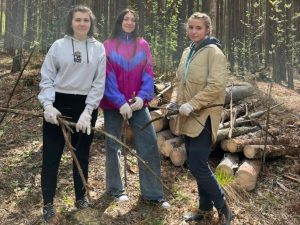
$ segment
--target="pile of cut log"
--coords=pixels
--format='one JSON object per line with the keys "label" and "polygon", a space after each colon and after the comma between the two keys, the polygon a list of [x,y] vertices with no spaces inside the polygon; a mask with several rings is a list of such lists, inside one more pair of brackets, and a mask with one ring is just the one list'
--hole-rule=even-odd
{"label": "pile of cut log", "polygon": [[[279,130],[273,129],[266,129],[258,123],[258,118],[266,114],[267,110],[257,111],[256,109],[260,107],[261,101],[248,98],[254,95],[254,88],[249,83],[233,85],[226,87],[226,95],[222,118],[219,128],[217,139],[217,143],[226,154],[216,169],[230,176],[235,176],[235,181],[248,191],[254,190],[261,166],[261,159],[264,154],[267,157],[276,157],[284,155],[287,151],[289,140],[280,134]],[[157,135],[157,142],[160,153],[166,158],[170,158],[171,162],[176,166],[182,166],[187,159],[184,141],[182,137],[174,135],[174,124],[176,115],[169,118],[163,116],[167,111],[163,109],[164,103],[170,102],[170,96],[172,91],[170,87],[162,85],[155,88],[159,91],[157,97],[149,104],[151,109],[150,113],[153,119],[160,117],[161,119],[153,122]]]}

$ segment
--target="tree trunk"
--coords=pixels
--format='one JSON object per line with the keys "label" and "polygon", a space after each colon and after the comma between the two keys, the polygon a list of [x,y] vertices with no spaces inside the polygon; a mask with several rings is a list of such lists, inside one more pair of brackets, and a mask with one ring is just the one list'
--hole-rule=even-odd
{"label": "tree trunk", "polygon": [[258,176],[260,171],[261,165],[261,161],[259,160],[245,160],[242,164],[238,169],[236,173],[236,179],[235,179],[238,184],[247,191],[251,191],[255,188],[257,181]]}
{"label": "tree trunk", "polygon": [[226,154],[225,156],[216,168],[216,173],[221,173],[222,175],[229,176],[233,176],[235,171],[238,167],[238,160],[239,160],[237,155],[231,154]]}
{"label": "tree trunk", "polygon": [[[260,134],[254,133],[252,136],[248,135],[244,135],[229,139],[222,140],[221,143],[221,147],[224,151],[228,151],[234,153],[243,151],[244,147],[247,145],[263,145],[265,142],[265,138],[263,137],[256,137]],[[277,141],[273,140],[270,136],[269,138],[268,136],[266,144],[289,144],[289,139],[285,137],[279,137]]]}
{"label": "tree trunk", "polygon": [[187,159],[187,155],[185,145],[184,143],[178,147],[172,149],[170,152],[169,156],[172,163],[176,166],[182,166]]}
{"label": "tree trunk", "polygon": [[169,128],[172,133],[172,134],[176,135],[175,128],[175,126],[176,116],[172,116],[169,120]]}
{"label": "tree trunk", "polygon": [[144,1],[140,0],[141,1],[137,1],[137,5],[139,16],[139,28],[140,36],[144,36],[144,31],[145,21],[144,17],[145,19],[145,5]]}
{"label": "tree trunk", "polygon": [[[238,127],[233,129],[232,136],[233,137],[239,136],[245,134],[252,132],[254,132],[260,129],[256,126],[252,127]],[[217,138],[217,142],[219,142],[227,138],[229,133],[229,129],[221,129],[223,130],[218,130]]]}
{"label": "tree trunk", "polygon": [[[264,149],[264,145],[246,145],[243,150],[245,156],[249,159],[258,159],[262,158]],[[266,145],[265,153],[267,158],[270,158],[282,156],[288,153],[286,146],[280,145]]]}
{"label": "tree trunk", "polygon": [[35,0],[28,0],[27,3],[27,24],[26,28],[25,35],[24,49],[29,50],[31,46],[35,39],[36,25],[37,23],[36,18],[37,20],[35,8],[34,6],[37,4],[34,4]]}
{"label": "tree trunk", "polygon": [[22,50],[20,49],[21,50],[16,50],[16,53],[14,57],[13,58],[12,66],[11,71],[11,73],[14,73],[18,71],[21,71],[22,59]]}
{"label": "tree trunk", "polygon": [[3,22],[2,23],[3,19],[3,9],[4,1],[6,0],[0,0],[0,38],[2,35],[2,24]]}
{"label": "tree trunk", "polygon": [[[234,111],[237,117],[243,115],[245,115],[247,109],[248,110],[249,110],[253,108],[253,106],[251,105],[249,105],[245,103],[244,104],[240,104],[233,107],[233,111]],[[229,120],[230,120],[230,109],[224,109],[222,113],[222,121],[225,122]]]}
{"label": "tree trunk", "polygon": [[216,36],[216,30],[215,32],[216,26],[216,17],[217,5],[217,1],[215,0],[203,0],[202,3],[202,12],[203,12],[209,15],[211,19],[212,23],[212,35],[215,36]]}
{"label": "tree trunk", "polygon": [[[154,121],[153,124],[154,127],[156,132],[158,132],[162,130],[167,128],[168,126],[169,121],[165,117],[159,120]],[[163,114],[162,110],[154,110],[156,111],[151,111],[150,114],[152,119],[155,119],[163,115]]]}
{"label": "tree trunk", "polygon": [[177,23],[177,34],[178,32],[177,41],[177,49],[176,53],[174,57],[176,61],[180,61],[179,60],[185,47],[185,39],[186,41],[185,34],[185,29],[184,24],[186,16],[187,18],[185,7],[187,3],[186,0],[182,0],[182,2],[179,6],[179,11]]}
{"label": "tree trunk", "polygon": [[164,130],[162,131],[161,131],[156,134],[157,136],[157,144],[160,152],[161,152],[160,147],[161,149],[161,146],[165,141],[170,139],[173,138],[174,138],[174,136],[171,132],[170,130]]}
{"label": "tree trunk", "polygon": [[232,92],[233,103],[234,102],[236,102],[240,100],[253,95],[254,94],[254,90],[253,86],[249,84],[244,84],[246,85],[235,85],[232,87],[227,87],[226,90],[225,101],[225,105],[229,104],[230,103],[231,93]]}
{"label": "tree trunk", "polygon": [[13,42],[14,39],[13,34],[13,28],[15,25],[13,22],[13,0],[6,0],[5,20],[5,28],[4,45],[4,49],[7,50],[10,54],[14,54],[14,49]]}
{"label": "tree trunk", "polygon": [[182,137],[176,137],[165,141],[161,146],[161,154],[165,156],[165,157],[169,157],[170,155],[171,150],[174,148],[176,148],[180,146],[184,141]]}
{"label": "tree trunk", "polygon": [[[236,127],[244,125],[247,123],[250,123],[250,120],[261,117],[262,116],[268,111],[266,110],[261,111],[255,112],[250,115],[246,117],[241,117],[237,118],[234,122],[234,127]],[[232,122],[229,121],[223,124],[220,124],[220,129],[228,128],[230,127],[230,123]]]}

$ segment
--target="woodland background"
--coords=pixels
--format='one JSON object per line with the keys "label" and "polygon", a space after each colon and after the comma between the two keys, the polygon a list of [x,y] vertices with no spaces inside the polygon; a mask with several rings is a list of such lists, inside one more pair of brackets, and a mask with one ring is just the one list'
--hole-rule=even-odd
{"label": "woodland background", "polygon": [[[229,77],[229,86],[247,81],[254,87],[254,95],[247,99],[243,99],[242,103],[253,103],[255,110],[265,110],[272,106],[278,106],[254,122],[264,125],[268,124],[289,140],[296,153],[292,154],[287,152],[282,156],[266,160],[263,172],[259,176],[254,190],[246,193],[236,186],[232,179],[220,176],[216,176],[225,191],[230,206],[235,216],[232,225],[296,225],[300,224],[300,107],[300,0],[156,0],[152,1],[114,0],[0,0],[0,107],[6,107],[34,112],[42,115],[42,108],[36,97],[39,91],[40,70],[45,54],[53,41],[64,36],[64,20],[71,5],[84,4],[91,7],[97,18],[99,31],[98,40],[104,41],[109,35],[116,17],[121,10],[128,6],[137,10],[139,17],[140,36],[145,37],[150,43],[155,65],[156,81],[167,85],[173,76],[183,49],[189,45],[184,26],[187,18],[195,11],[207,12],[213,19],[213,35],[220,39],[223,45],[223,49],[228,59]],[[181,218],[188,211],[196,211],[198,205],[196,181],[185,166],[175,167],[168,158],[162,157],[162,178],[175,197],[166,192],[166,197],[172,206],[168,211],[141,201],[139,189],[137,161],[135,157],[128,155],[128,186],[126,190],[131,200],[120,204],[105,194],[105,151],[103,138],[98,134],[94,139],[91,149],[89,175],[90,194],[93,200],[93,207],[87,210],[79,211],[74,210],[74,196],[72,177],[72,159],[68,150],[64,153],[60,166],[58,186],[55,203],[58,214],[54,224],[65,225],[83,224],[96,225],[118,225],[122,224],[139,225],[187,225]],[[41,215],[42,202],[40,186],[40,174],[42,158],[42,117],[11,113],[6,114],[0,112],[0,225],[23,224],[37,225],[44,224]],[[213,172],[225,154],[218,146],[212,152],[209,162]],[[206,225],[218,225],[217,212],[214,210],[214,219],[197,224]]]}
{"label": "woodland background", "polygon": [[0,32],[1,42],[0,49],[19,56],[22,51],[29,50],[33,45],[37,46],[39,51],[45,53],[53,41],[63,36],[64,30],[64,20],[67,12],[73,4],[84,4],[91,7],[97,18],[99,31],[98,39],[103,42],[109,35],[115,19],[119,12],[127,6],[137,10],[139,15],[139,21],[140,35],[144,37],[150,42],[155,62],[155,70],[160,74],[165,74],[175,69],[183,49],[189,44],[185,34],[184,24],[189,16],[196,11],[206,12],[211,16],[214,28],[213,33],[223,44],[225,52],[228,58],[230,71],[240,76],[244,76],[247,71],[263,76],[270,74],[272,79],[277,83],[286,83],[289,88],[294,88],[293,77],[295,69],[299,70],[300,48],[300,0],[294,0],[175,0],[158,0],[154,1],[144,0],[137,1],[129,0],[67,0],[63,1],[53,0],[0,0]]}

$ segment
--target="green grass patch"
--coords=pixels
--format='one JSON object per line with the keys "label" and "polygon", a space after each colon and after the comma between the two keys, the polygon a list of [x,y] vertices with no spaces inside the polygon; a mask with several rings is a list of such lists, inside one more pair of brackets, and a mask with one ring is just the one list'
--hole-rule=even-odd
{"label": "green grass patch", "polygon": [[162,219],[155,219],[155,220],[148,223],[150,225],[164,225],[164,220]]}
{"label": "green grass patch", "polygon": [[229,175],[225,173],[220,170],[217,169],[215,172],[215,175],[217,180],[222,187],[223,187],[231,183],[232,181],[233,183],[234,177],[235,176]]}

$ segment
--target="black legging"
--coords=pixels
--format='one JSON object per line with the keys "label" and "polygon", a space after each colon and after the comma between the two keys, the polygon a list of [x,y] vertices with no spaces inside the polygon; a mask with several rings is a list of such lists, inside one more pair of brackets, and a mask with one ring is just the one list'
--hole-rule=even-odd
{"label": "black legging", "polygon": [[[44,119],[43,124],[43,162],[41,176],[41,182],[44,204],[53,203],[53,199],[56,191],[58,170],[65,143],[65,141],[60,127],[47,122]],[[65,116],[72,117],[71,121],[76,123],[78,120],[85,107],[86,95],[76,95],[56,93],[56,96],[54,106]],[[81,166],[86,181],[88,178],[89,150],[93,137],[94,132],[92,130],[91,135],[81,133],[77,133],[75,128],[73,128],[74,133],[71,136],[71,140],[72,146],[76,148],[75,153]],[[85,190],[78,171],[74,161],[73,162],[73,174],[75,193],[76,200],[83,198],[85,194]],[[92,126],[94,126],[97,118],[97,110],[94,110],[92,116]]]}

